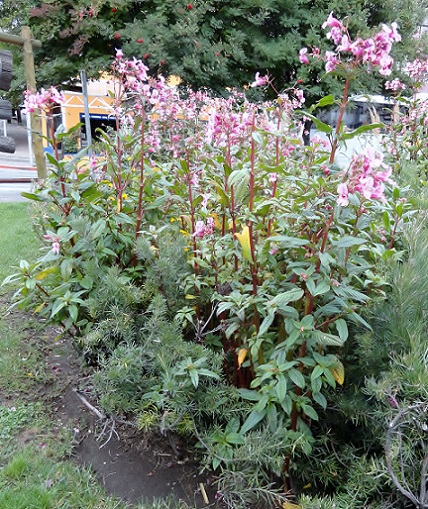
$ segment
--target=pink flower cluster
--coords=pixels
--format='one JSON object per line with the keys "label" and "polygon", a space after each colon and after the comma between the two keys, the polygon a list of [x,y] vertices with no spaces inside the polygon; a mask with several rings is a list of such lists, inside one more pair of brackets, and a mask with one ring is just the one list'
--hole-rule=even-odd
{"label": "pink flower cluster", "polygon": [[329,150],[331,147],[329,140],[325,138],[321,138],[321,136],[317,134],[316,134],[311,137],[311,142],[310,140],[311,147],[316,148],[318,148],[322,150]]}
{"label": "pink flower cluster", "polygon": [[39,109],[46,110],[52,110],[56,106],[61,105],[64,100],[64,95],[53,86],[46,90],[42,88],[40,92],[33,93],[28,90],[24,92],[25,97],[24,104],[24,113],[32,113]]}
{"label": "pink flower cluster", "polygon": [[427,77],[428,73],[428,59],[426,60],[415,59],[414,61],[410,63],[406,66],[405,70],[410,76],[413,80],[417,81],[421,81],[422,79]]}
{"label": "pink flower cluster", "polygon": [[428,126],[428,101],[421,100],[417,100],[410,105],[410,106],[406,116],[403,118],[403,122],[408,128],[415,129],[417,125],[422,125]]}
{"label": "pink flower cluster", "polygon": [[[335,70],[338,65],[345,65],[355,67],[360,64],[369,64],[379,68],[379,73],[385,76],[391,74],[393,60],[390,54],[392,43],[400,41],[401,37],[398,33],[396,23],[392,23],[390,27],[383,24],[380,31],[372,37],[365,39],[359,37],[354,41],[351,40],[347,27],[339,20],[335,18],[332,11],[327,20],[323,23],[322,28],[331,28],[327,34],[327,38],[332,39],[336,47],[335,51],[327,51],[324,56],[326,72],[331,72]],[[302,63],[307,64],[309,63],[307,48],[302,48],[299,53],[299,58]],[[320,49],[315,47],[310,55],[316,58],[321,58]],[[349,53],[349,57],[345,62],[342,58]]]}
{"label": "pink flower cluster", "polygon": [[403,83],[397,78],[391,81],[386,81],[385,84],[385,89],[395,91],[393,92],[397,92],[406,88],[406,85]]}
{"label": "pink flower cluster", "polygon": [[59,254],[60,250],[60,245],[58,236],[52,233],[47,233],[42,237],[51,242],[51,252],[54,254]]}
{"label": "pink flower cluster", "polygon": [[[222,147],[234,145],[240,145],[253,126],[255,110],[250,107],[250,103],[242,96],[238,93],[234,93],[227,99],[221,99],[213,100],[209,108],[208,117],[208,121],[205,132],[206,140],[209,144],[213,144]],[[243,99],[243,106],[239,105]]]}
{"label": "pink flower cluster", "polygon": [[[211,152],[225,151],[227,165],[232,165],[239,151],[247,143],[248,137],[255,128],[272,133],[267,144],[278,154],[283,153],[287,158],[297,147],[288,139],[277,136],[290,128],[290,116],[293,109],[301,107],[305,100],[302,90],[295,88],[290,89],[280,95],[281,100],[279,109],[277,102],[265,103],[263,108],[248,101],[243,93],[233,89],[228,98],[213,98],[203,91],[194,92],[189,90],[187,99],[180,99],[177,88],[168,86],[162,77],[156,78],[149,76],[147,67],[137,59],[126,59],[121,50],[117,50],[114,68],[117,78],[114,82],[117,92],[117,100],[114,106],[114,112],[120,119],[121,124],[133,126],[138,115],[143,112],[151,118],[145,125],[145,135],[146,153],[150,159],[152,153],[160,154],[164,153],[179,158],[191,152],[195,168],[203,167]],[[269,82],[269,77],[256,73],[254,86],[261,86]],[[203,177],[203,171],[193,177],[192,186],[198,186],[197,180]],[[132,105],[131,112],[126,105]]]}
{"label": "pink flower cluster", "polygon": [[195,226],[195,231],[194,235],[199,238],[203,238],[206,235],[210,235],[214,233],[215,222],[214,218],[210,217],[208,217],[206,225],[203,220],[196,221]]}
{"label": "pink flower cluster", "polygon": [[337,204],[341,206],[347,206],[349,202],[348,194],[357,192],[363,196],[366,200],[379,200],[385,203],[386,199],[384,194],[385,188],[384,183],[395,184],[390,178],[393,169],[383,162],[383,155],[375,152],[370,148],[366,148],[363,153],[354,155],[351,161],[347,174],[348,179],[347,183],[342,183],[338,185],[337,191],[338,193]]}

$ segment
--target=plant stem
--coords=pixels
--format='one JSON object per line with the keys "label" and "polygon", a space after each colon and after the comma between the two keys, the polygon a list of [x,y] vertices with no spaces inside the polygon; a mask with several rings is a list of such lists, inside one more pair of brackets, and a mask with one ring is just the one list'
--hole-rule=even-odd
{"label": "plant stem", "polygon": [[341,126],[345,110],[347,104],[350,84],[350,79],[351,78],[347,77],[345,83],[343,95],[336,127],[335,137],[332,146],[329,162],[331,165],[334,161],[337,149],[338,145],[338,137],[341,131]]}

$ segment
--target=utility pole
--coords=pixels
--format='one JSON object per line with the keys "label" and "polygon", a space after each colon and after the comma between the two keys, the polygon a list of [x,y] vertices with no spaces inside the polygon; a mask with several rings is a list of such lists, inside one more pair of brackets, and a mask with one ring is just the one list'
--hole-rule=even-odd
{"label": "utility pole", "polygon": [[[36,92],[36,86],[34,60],[33,48],[41,48],[42,44],[39,40],[32,39],[30,27],[23,26],[21,32],[21,37],[4,33],[0,33],[0,42],[17,45],[23,47],[23,56],[27,86],[27,89],[32,93]],[[40,114],[30,113],[30,125],[33,132],[32,137],[32,146],[35,157],[38,175],[39,180],[44,180],[47,174],[46,169],[46,161],[44,155],[43,144],[43,140],[41,136],[42,128],[42,124]]]}
{"label": "utility pole", "polygon": [[90,118],[88,98],[87,79],[85,70],[81,70],[80,72],[82,88],[82,92],[84,104],[85,125],[86,137],[86,141],[88,149],[88,154],[90,158],[92,155],[92,149],[91,147],[92,143],[92,139]]}

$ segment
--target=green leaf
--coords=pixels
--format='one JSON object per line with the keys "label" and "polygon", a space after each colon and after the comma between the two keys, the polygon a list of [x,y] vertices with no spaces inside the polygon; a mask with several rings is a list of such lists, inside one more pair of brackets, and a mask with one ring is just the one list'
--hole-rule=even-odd
{"label": "green leaf", "polygon": [[314,293],[311,295],[316,296],[321,295],[326,293],[330,290],[330,286],[327,282],[323,280],[319,280],[316,287]]}
{"label": "green leaf", "polygon": [[321,389],[323,384],[323,381],[321,377],[318,377],[311,381],[311,386],[313,393],[317,393],[320,392]]}
{"label": "green leaf", "polygon": [[379,123],[375,124],[363,125],[352,131],[351,132],[343,133],[340,135],[340,139],[344,140],[348,140],[354,138],[354,137],[373,130],[378,129],[384,128],[386,126],[382,123]]}
{"label": "green leaf", "polygon": [[53,317],[58,314],[60,310],[61,310],[66,306],[66,302],[62,300],[56,300],[52,308],[51,315],[51,317]]}
{"label": "green leaf", "polygon": [[229,198],[223,189],[223,188],[218,185],[216,185],[216,189],[219,196],[219,201],[222,206],[226,208],[227,208],[230,206],[230,202]]}
{"label": "green leaf", "polygon": [[281,407],[284,411],[287,416],[291,415],[293,407],[293,403],[289,395],[286,395],[283,402],[281,403]]}
{"label": "green leaf", "polygon": [[305,404],[301,404],[301,407],[306,416],[314,420],[318,420],[318,415],[314,408],[312,406]]}
{"label": "green leaf", "polygon": [[275,296],[272,300],[268,302],[268,305],[275,306],[280,308],[287,305],[289,302],[293,302],[301,299],[304,294],[304,289],[295,288],[279,294]]}
{"label": "green leaf", "polygon": [[330,94],[320,99],[317,103],[313,104],[310,108],[310,111],[313,112],[316,108],[328,106],[332,105],[335,103],[335,99],[333,95]]}
{"label": "green leaf", "polygon": [[227,434],[233,432],[238,432],[240,426],[240,422],[239,418],[235,417],[233,418],[231,418],[227,424],[225,430],[225,434]]}
{"label": "green leaf", "polygon": [[245,440],[240,433],[232,432],[228,434],[227,434],[225,438],[228,443],[232,444],[241,445],[245,444]]}
{"label": "green leaf", "polygon": [[196,389],[198,386],[199,380],[199,376],[197,371],[194,369],[190,369],[189,372],[190,378],[193,385]]}
{"label": "green leaf", "polygon": [[266,240],[269,242],[273,242],[278,243],[285,249],[290,248],[295,248],[304,246],[308,244],[309,244],[309,240],[301,238],[295,237],[286,236],[282,235],[277,235],[279,236],[273,236]]}
{"label": "green leaf", "polygon": [[339,248],[346,248],[354,246],[363,244],[367,242],[366,239],[363,239],[359,237],[349,236],[351,235],[346,235],[342,237],[341,237],[337,243],[336,246]]}
{"label": "green leaf", "polygon": [[259,336],[263,336],[267,331],[273,322],[275,317],[275,315],[274,311],[270,309],[267,315],[263,320],[260,326],[258,333]]}
{"label": "green leaf", "polygon": [[305,384],[305,379],[301,372],[294,368],[292,368],[288,373],[288,375],[291,380],[294,384],[302,389],[305,387],[306,383]]}
{"label": "green leaf", "polygon": [[73,259],[69,258],[65,258],[62,262],[60,266],[61,273],[61,277],[66,281],[69,279],[72,273],[74,264]]}
{"label": "green leaf", "polygon": [[384,211],[382,218],[384,226],[387,231],[390,231],[391,227],[391,225],[389,215],[387,211]]}
{"label": "green leaf", "polygon": [[46,201],[46,198],[42,197],[37,194],[32,193],[22,192],[21,195],[22,196],[25,198],[35,201],[43,202]]}
{"label": "green leaf", "polygon": [[254,410],[250,413],[248,417],[244,423],[241,429],[241,434],[244,434],[253,428],[260,422],[262,421],[265,416],[267,411],[266,408],[260,411]]}
{"label": "green leaf", "polygon": [[279,375],[277,378],[278,381],[275,387],[275,389],[277,397],[279,403],[283,403],[286,394],[287,388],[287,382],[286,378],[282,375]]}
{"label": "green leaf", "polygon": [[197,205],[198,205],[203,201],[203,197],[202,195],[198,195],[193,201],[192,204],[193,207],[197,207]]}
{"label": "green leaf", "polygon": [[77,306],[73,305],[71,305],[68,307],[68,311],[71,318],[74,323],[77,321],[78,317],[78,310]]}
{"label": "green leaf", "polygon": [[324,409],[326,409],[327,405],[327,401],[324,395],[320,392],[314,392],[312,396],[315,401]]}
{"label": "green leaf", "polygon": [[318,118],[311,114],[307,112],[302,112],[304,115],[313,121],[318,131],[328,134],[330,134],[333,132],[333,128],[327,124],[321,122]]}
{"label": "green leaf", "polygon": [[320,377],[323,373],[324,370],[323,370],[322,366],[318,365],[317,364],[311,374],[311,381],[313,381]]}
{"label": "green leaf", "polygon": [[254,401],[259,401],[261,397],[260,393],[256,391],[248,389],[239,389],[238,392],[240,396],[247,400]]}
{"label": "green leaf", "polygon": [[348,329],[346,321],[343,319],[337,319],[335,323],[337,331],[341,340],[344,342],[347,340],[348,336]]}
{"label": "green leaf", "polygon": [[198,370],[198,374],[204,376],[205,376],[219,380],[220,378],[220,376],[216,373],[212,371],[205,368],[199,368]]}
{"label": "green leaf", "polygon": [[317,344],[319,344],[323,346],[343,346],[343,340],[338,336],[333,335],[328,333],[320,332],[322,331],[315,330],[312,334]]}
{"label": "green leaf", "polygon": [[91,227],[91,234],[93,239],[95,239],[102,235],[102,234],[105,230],[107,226],[105,219],[101,218],[95,222]]}
{"label": "green leaf", "polygon": [[213,472],[214,471],[215,471],[221,463],[223,461],[220,458],[216,457],[214,457],[212,461]]}
{"label": "green leaf", "polygon": [[314,295],[316,288],[314,280],[312,278],[308,278],[305,282],[306,286],[308,290],[311,295]]}

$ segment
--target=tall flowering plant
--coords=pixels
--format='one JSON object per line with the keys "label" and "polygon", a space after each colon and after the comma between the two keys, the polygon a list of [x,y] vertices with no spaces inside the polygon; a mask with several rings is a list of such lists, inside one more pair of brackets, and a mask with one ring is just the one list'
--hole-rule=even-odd
{"label": "tall flowering plant", "polygon": [[[324,61],[326,73],[336,73],[344,78],[344,88],[335,133],[325,127],[321,128],[332,137],[332,150],[329,162],[333,162],[338,145],[341,139],[343,117],[348,100],[350,84],[358,73],[376,70],[383,76],[389,76],[392,71],[393,60],[390,54],[393,43],[401,41],[401,37],[397,30],[397,24],[393,22],[390,27],[382,24],[381,30],[367,39],[357,37],[353,40],[348,30],[347,24],[335,18],[332,11],[327,19],[321,27],[328,30],[327,36],[335,45],[333,51],[327,51],[323,55],[318,47],[312,48],[310,54],[307,48],[301,48],[300,53],[300,61],[305,64],[309,64],[308,55]],[[333,98],[329,101],[323,100],[321,105],[333,104]],[[359,134],[367,130],[367,126],[363,126],[358,132]],[[321,127],[316,118],[313,118],[318,127]],[[372,126],[375,128],[380,126]]]}

